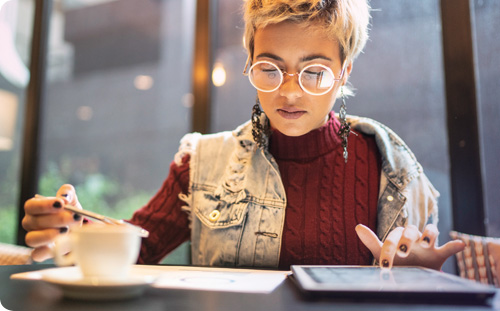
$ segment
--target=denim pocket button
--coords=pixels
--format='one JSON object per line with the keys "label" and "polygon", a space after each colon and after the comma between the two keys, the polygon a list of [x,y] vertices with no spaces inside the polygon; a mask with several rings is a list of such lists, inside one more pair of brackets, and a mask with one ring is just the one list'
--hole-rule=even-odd
{"label": "denim pocket button", "polygon": [[209,215],[209,220],[213,222],[217,221],[219,219],[220,215],[220,211],[218,210],[213,210]]}

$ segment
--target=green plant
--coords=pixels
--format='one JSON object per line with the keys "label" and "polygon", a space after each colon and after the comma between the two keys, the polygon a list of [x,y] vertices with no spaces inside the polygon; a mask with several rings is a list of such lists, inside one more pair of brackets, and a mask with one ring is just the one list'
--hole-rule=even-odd
{"label": "green plant", "polygon": [[2,223],[0,227],[0,242],[14,244],[15,240],[17,224],[17,212],[15,207],[16,206],[13,205],[9,206],[0,208],[0,219]]}

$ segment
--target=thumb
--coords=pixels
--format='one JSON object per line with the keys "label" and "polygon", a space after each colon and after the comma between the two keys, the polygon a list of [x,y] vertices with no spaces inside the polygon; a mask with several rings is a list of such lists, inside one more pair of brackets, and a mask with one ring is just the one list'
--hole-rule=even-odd
{"label": "thumb", "polygon": [[380,257],[380,251],[382,247],[383,243],[379,240],[377,236],[371,229],[364,225],[360,224],[358,224],[355,228],[356,232],[358,236],[362,242],[371,252],[375,259]]}
{"label": "thumb", "polygon": [[459,252],[464,250],[465,246],[465,243],[461,240],[453,240],[449,242],[448,242],[439,248],[439,251],[444,258],[447,258]]}
{"label": "thumb", "polygon": [[65,184],[61,186],[57,192],[56,196],[64,198],[64,199],[67,203],[68,204],[75,206],[79,206],[78,198],[77,197],[75,188],[70,184]]}

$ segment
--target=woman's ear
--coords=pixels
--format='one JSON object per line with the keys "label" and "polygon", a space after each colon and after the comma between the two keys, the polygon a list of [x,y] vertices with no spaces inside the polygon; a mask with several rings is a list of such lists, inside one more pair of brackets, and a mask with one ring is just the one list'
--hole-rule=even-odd
{"label": "woman's ear", "polygon": [[353,63],[351,62],[353,61],[349,61],[346,65],[342,79],[342,86],[346,84],[352,70]]}

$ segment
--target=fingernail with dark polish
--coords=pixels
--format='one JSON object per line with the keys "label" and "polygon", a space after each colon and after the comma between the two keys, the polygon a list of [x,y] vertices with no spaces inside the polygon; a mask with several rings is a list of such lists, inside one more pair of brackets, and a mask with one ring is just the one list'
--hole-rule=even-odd
{"label": "fingernail with dark polish", "polygon": [[68,231],[68,227],[62,227],[59,229],[60,233],[66,233]]}
{"label": "fingernail with dark polish", "polygon": [[60,202],[59,201],[55,201],[53,204],[53,207],[56,208],[61,208],[62,206]]}
{"label": "fingernail with dark polish", "polygon": [[387,259],[384,259],[382,262],[382,266],[386,268],[390,267],[389,266],[389,263]]}
{"label": "fingernail with dark polish", "polygon": [[399,248],[399,249],[401,252],[406,253],[408,249],[406,245],[405,244],[401,244]]}
{"label": "fingernail with dark polish", "polygon": [[430,244],[430,238],[426,236],[426,237],[423,238],[423,241],[429,244]]}
{"label": "fingernail with dark polish", "polygon": [[81,215],[77,214],[74,214],[73,217],[75,221],[79,221],[81,219]]}

